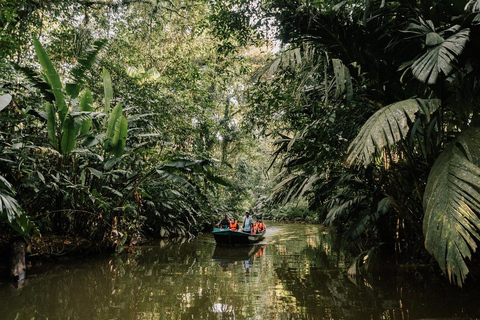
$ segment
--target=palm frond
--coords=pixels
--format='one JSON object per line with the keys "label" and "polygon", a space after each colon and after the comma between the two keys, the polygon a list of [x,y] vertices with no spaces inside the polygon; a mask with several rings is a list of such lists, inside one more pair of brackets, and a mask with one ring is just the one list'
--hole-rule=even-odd
{"label": "palm frond", "polygon": [[348,151],[347,164],[352,165],[356,163],[370,164],[374,159],[375,153],[384,148],[391,147],[406,137],[412,123],[418,114],[424,115],[429,119],[430,114],[437,110],[440,104],[440,100],[436,99],[408,99],[387,106],[381,109],[371,116],[363,126],[359,133],[349,146]]}
{"label": "palm frond", "polygon": [[13,67],[18,71],[22,73],[30,82],[33,86],[39,90],[41,94],[45,97],[46,100],[52,103],[55,101],[55,97],[51,90],[51,86],[48,83],[41,75],[41,74],[32,68],[27,66],[20,66],[16,64],[13,64]]}
{"label": "palm frond", "polygon": [[470,29],[466,28],[461,30],[444,40],[438,33],[427,33],[426,38],[427,44],[434,44],[435,46],[431,48],[414,62],[412,66],[412,73],[416,78],[425,83],[432,84],[436,83],[439,76],[442,72],[446,77],[453,70],[453,63],[463,51],[467,42],[470,38]]}
{"label": "palm frond", "polygon": [[476,250],[477,246],[476,242],[480,240],[480,220],[478,216],[480,212],[480,148],[478,142],[480,138],[480,128],[471,128],[464,132],[453,142],[448,145],[436,160],[429,175],[425,191],[423,204],[425,214],[423,228],[425,239],[425,247],[435,258],[444,272],[448,274],[449,280],[461,286],[469,271],[465,262]]}
{"label": "palm frond", "polygon": [[352,209],[358,207],[359,204],[368,197],[364,195],[357,195],[343,202],[333,206],[329,211],[324,222],[327,225],[332,225],[337,219],[344,218],[350,214]]}
{"label": "palm frond", "polygon": [[94,42],[92,47],[88,49],[84,57],[80,58],[78,61],[78,65],[72,69],[71,74],[73,77],[74,83],[67,83],[65,87],[66,91],[72,98],[76,98],[79,94],[85,81],[86,72],[91,69],[94,64],[98,61],[98,56],[101,50],[105,47],[107,43],[107,39],[102,39]]}
{"label": "palm frond", "polygon": [[480,0],[470,0],[465,6],[465,11],[468,12],[475,13],[480,12]]}
{"label": "palm frond", "polygon": [[263,67],[258,70],[252,77],[251,80],[254,82],[258,82],[265,75],[270,77],[272,76],[281,70],[290,69],[294,68],[302,63],[302,56],[300,48],[293,48],[295,49],[288,50],[282,53],[276,58],[268,63]]}

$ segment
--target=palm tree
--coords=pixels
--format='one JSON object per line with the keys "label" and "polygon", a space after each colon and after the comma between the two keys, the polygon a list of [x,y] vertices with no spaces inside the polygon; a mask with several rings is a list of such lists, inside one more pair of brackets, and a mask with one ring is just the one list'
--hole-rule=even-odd
{"label": "palm tree", "polygon": [[[420,52],[416,58],[403,64],[415,79],[427,85],[424,95],[427,99],[410,99],[397,102],[378,110],[364,125],[357,136],[350,145],[347,163],[352,164],[370,165],[379,157],[380,152],[387,152],[393,161],[400,161],[420,153],[425,161],[432,162],[425,188],[422,194],[424,215],[423,220],[423,231],[425,238],[425,247],[435,258],[451,282],[462,285],[469,271],[466,262],[476,250],[476,242],[480,240],[480,192],[480,157],[479,98],[473,93],[478,92],[478,56],[473,52],[479,40],[476,29],[476,17],[468,12],[437,29],[432,21],[424,20],[421,16],[407,28],[406,35],[411,39],[416,39],[421,41],[425,49]],[[473,3],[466,7],[478,10]]]}
{"label": "palm tree", "polygon": [[[276,112],[287,118],[289,134],[284,133],[278,141],[279,148],[276,155],[283,155],[285,171],[276,191],[285,200],[308,194],[314,202],[321,198],[320,204],[330,206],[324,216],[328,222],[352,220],[355,211],[358,218],[375,216],[375,209],[359,213],[354,206],[372,197],[379,205],[387,196],[389,206],[393,207],[398,221],[406,222],[413,238],[420,238],[422,231],[417,221],[423,221],[424,246],[435,258],[451,282],[462,285],[469,271],[466,262],[476,250],[476,242],[480,240],[479,200],[480,182],[479,168],[480,150],[478,144],[479,133],[478,58],[475,49],[479,46],[478,26],[480,6],[477,1],[470,1],[462,15],[450,8],[443,11],[441,2],[383,2],[368,1],[359,5],[345,1],[335,5],[278,0],[269,3],[280,26],[280,35],[284,42],[299,48],[307,43],[316,49],[318,53],[340,61],[348,68],[348,77],[343,78],[344,85],[336,83],[342,95],[327,95],[329,77],[339,79],[339,73],[327,67],[317,68],[318,74],[327,74],[312,86],[303,86],[293,92],[305,98],[300,105],[303,109],[289,101],[288,108]],[[359,121],[367,114],[366,121],[348,148],[344,163],[336,163],[335,167],[324,165],[335,156],[325,154],[321,144],[328,135],[319,137],[331,123],[325,121],[333,112],[318,114],[318,110],[339,110],[334,106],[343,106]],[[383,196],[379,197],[377,189],[368,194],[348,191],[348,185],[333,186],[321,177],[330,176],[338,169],[338,177],[349,172],[341,166],[365,166],[375,171],[369,175],[376,181]],[[329,186],[330,196],[323,197],[323,186]],[[345,85],[350,78],[353,88],[350,95]],[[335,196],[347,190],[351,196]],[[336,153],[343,155],[340,147]]]}

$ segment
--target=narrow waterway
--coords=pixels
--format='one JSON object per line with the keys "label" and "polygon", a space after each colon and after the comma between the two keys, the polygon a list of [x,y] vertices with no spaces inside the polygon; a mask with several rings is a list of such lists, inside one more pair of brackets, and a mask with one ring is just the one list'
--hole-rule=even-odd
{"label": "narrow waterway", "polygon": [[480,318],[480,295],[439,284],[431,285],[419,277],[401,278],[396,272],[386,271],[373,282],[346,277],[347,259],[336,244],[335,234],[317,225],[292,225],[270,224],[264,241],[255,246],[237,247],[217,247],[211,234],[202,235],[192,240],[179,242],[159,242],[120,256],[104,256],[35,267],[30,270],[24,287],[16,288],[10,283],[0,283],[0,319],[235,319],[419,319],[423,318],[466,319]]}

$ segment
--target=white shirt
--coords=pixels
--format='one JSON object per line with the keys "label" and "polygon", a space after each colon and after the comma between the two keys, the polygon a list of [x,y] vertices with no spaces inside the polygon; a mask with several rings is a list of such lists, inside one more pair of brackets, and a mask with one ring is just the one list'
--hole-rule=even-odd
{"label": "white shirt", "polygon": [[244,216],[243,219],[243,226],[242,226],[244,231],[251,231],[251,228],[253,224],[253,218],[249,216],[249,217]]}

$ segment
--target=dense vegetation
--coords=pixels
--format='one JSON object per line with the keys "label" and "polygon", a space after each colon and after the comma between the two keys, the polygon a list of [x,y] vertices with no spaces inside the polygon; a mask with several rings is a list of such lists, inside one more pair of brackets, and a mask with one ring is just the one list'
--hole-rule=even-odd
{"label": "dense vegetation", "polygon": [[0,1],[1,54],[0,61],[0,210],[4,223],[23,235],[68,233],[81,236],[106,247],[121,249],[126,242],[135,243],[143,237],[194,234],[211,226],[219,213],[238,214],[248,207],[273,219],[314,221],[334,226],[357,250],[359,268],[380,250],[395,252],[399,261],[434,258],[451,282],[462,286],[473,265],[470,261],[480,239],[480,178],[478,56],[480,5],[477,1],[344,1],[340,2],[295,0],[151,1],[41,1]]}
{"label": "dense vegetation", "polygon": [[1,3],[2,21],[2,41],[0,126],[1,196],[0,206],[3,220],[23,235],[65,234],[79,236],[105,248],[114,247],[120,250],[125,243],[135,243],[145,237],[195,234],[209,227],[225,211],[236,214],[248,208],[253,199],[252,186],[261,185],[262,169],[250,156],[265,157],[253,148],[253,139],[242,133],[238,124],[242,114],[244,83],[249,71],[264,59],[248,47],[229,53],[219,53],[220,45],[211,34],[206,16],[207,4],[200,2],[166,2],[130,1],[125,3],[105,1],[25,1],[20,4],[6,1]]}

